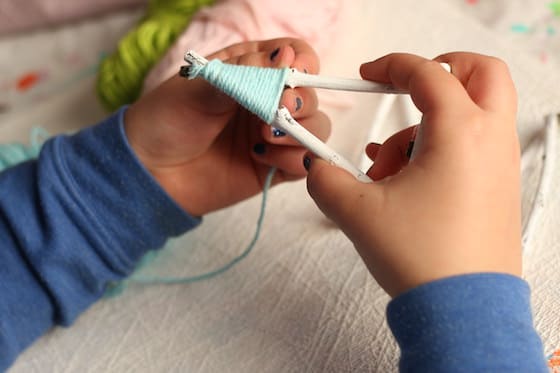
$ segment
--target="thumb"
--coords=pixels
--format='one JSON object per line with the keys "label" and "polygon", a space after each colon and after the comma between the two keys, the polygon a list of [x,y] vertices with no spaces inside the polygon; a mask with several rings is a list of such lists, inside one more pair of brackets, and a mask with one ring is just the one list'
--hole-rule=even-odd
{"label": "thumb", "polygon": [[355,177],[345,170],[330,164],[321,159],[307,156],[310,160],[308,169],[307,186],[308,192],[322,212],[346,232],[350,233],[356,229],[358,225],[363,224],[363,219],[359,220],[360,212],[366,210],[370,213],[377,211],[380,204],[380,186],[374,183],[364,183],[356,179]]}

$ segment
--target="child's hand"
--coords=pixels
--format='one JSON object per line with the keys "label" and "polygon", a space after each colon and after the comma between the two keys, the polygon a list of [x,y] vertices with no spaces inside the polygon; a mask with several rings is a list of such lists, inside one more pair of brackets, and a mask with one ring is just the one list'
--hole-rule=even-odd
{"label": "child's hand", "polygon": [[[305,149],[288,136],[274,136],[270,127],[248,112],[227,96],[218,91],[201,79],[188,80],[177,76],[169,80],[142,98],[127,110],[125,120],[125,126],[128,139],[137,156],[163,187],[185,210],[194,215],[201,215],[235,203],[260,192],[269,168],[273,166],[278,168],[274,183],[304,177],[306,173],[301,162]],[[318,74],[319,62],[314,50],[302,41],[288,38],[265,41],[241,43],[222,50],[208,57],[221,59],[228,63],[269,67],[295,67],[299,70]],[[323,113],[318,111],[317,98],[313,90],[306,88],[286,89],[281,101],[299,122],[321,139],[326,139],[330,132],[330,122]]]}
{"label": "child's hand", "polygon": [[450,75],[436,62],[405,54],[390,55],[362,66],[361,73],[365,79],[392,84],[409,90],[416,105],[424,113],[419,135],[423,138],[409,164],[406,154],[413,131],[412,127],[396,134],[381,145],[370,144],[366,153],[376,162],[367,174],[377,181],[371,184],[360,183],[343,170],[318,159],[311,161],[308,179],[309,192],[324,213],[336,222],[353,242],[370,271],[383,288],[392,296],[427,282],[454,275],[479,272],[499,272],[521,275],[521,239],[519,145],[516,130],[516,93],[507,68],[503,62],[493,58],[467,53],[452,53],[438,57],[436,61],[449,63],[453,69]]}

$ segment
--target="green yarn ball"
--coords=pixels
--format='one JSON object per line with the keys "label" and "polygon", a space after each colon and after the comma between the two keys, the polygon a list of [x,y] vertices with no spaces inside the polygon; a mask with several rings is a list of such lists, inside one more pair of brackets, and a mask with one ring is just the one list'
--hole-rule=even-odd
{"label": "green yarn ball", "polygon": [[116,51],[111,55],[103,59],[100,65],[97,82],[97,90],[98,96],[104,107],[110,111],[114,111],[121,106],[135,101],[140,95],[145,77],[151,69],[159,60],[176,39],[184,30],[194,15],[201,7],[212,5],[215,0],[150,0],[145,16],[136,27],[129,32],[119,43]]}

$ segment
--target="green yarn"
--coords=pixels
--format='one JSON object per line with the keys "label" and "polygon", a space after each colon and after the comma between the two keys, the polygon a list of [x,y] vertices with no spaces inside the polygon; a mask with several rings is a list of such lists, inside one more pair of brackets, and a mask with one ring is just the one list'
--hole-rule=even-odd
{"label": "green yarn", "polygon": [[192,17],[201,7],[212,5],[215,0],[150,0],[145,17],[119,43],[116,51],[101,62],[97,83],[97,90],[98,96],[104,107],[110,111],[116,110],[120,106],[134,102],[140,95],[145,77],[151,69],[159,60],[189,23]]}

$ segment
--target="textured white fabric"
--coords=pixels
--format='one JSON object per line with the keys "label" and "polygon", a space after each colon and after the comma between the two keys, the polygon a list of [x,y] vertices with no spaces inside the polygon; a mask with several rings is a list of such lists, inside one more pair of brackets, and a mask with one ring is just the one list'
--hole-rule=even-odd
{"label": "textured white fabric", "polygon": [[37,0],[15,1],[4,0],[0,2],[0,35],[30,30],[48,26],[56,26],[65,22],[76,21],[88,17],[98,16],[98,15],[125,8],[130,8],[134,6],[145,5],[146,0],[108,0],[86,1],[44,0]]}
{"label": "textured white fabric", "polygon": [[[388,372],[396,370],[398,351],[386,325],[384,313],[388,298],[370,277],[350,243],[316,208],[306,193],[304,181],[275,187],[271,192],[261,240],[248,258],[226,274],[212,280],[183,286],[132,287],[119,297],[97,303],[70,328],[53,330],[21,355],[10,372]],[[545,114],[560,110],[560,78],[556,62],[542,63],[530,53],[534,46],[505,36],[483,17],[492,17],[492,12],[475,14],[464,2],[440,0],[418,1],[354,0],[341,16],[347,26],[332,42],[333,53],[323,64],[323,72],[335,75],[356,76],[359,63],[393,51],[408,51],[430,57],[450,50],[469,50],[499,56],[509,62],[519,93],[519,130],[524,151],[523,208],[526,217],[534,194],[541,163],[540,154]],[[173,243],[173,249],[145,271],[149,273],[192,275],[216,268],[240,252],[252,235],[260,201],[258,197],[239,205],[208,216],[200,228]],[[525,257],[525,275],[532,287],[536,325],[543,338],[547,353],[560,348],[559,241],[560,196],[553,191],[545,200],[544,213]],[[112,17],[58,31],[0,41],[0,66],[3,77],[16,76],[38,50],[42,51],[40,62],[55,69],[60,56],[51,51],[101,50],[110,48],[131,18]],[[64,131],[95,122],[103,115],[94,99],[92,79],[86,79],[57,95],[0,115],[0,140],[26,139],[29,126],[40,123],[52,131]],[[330,145],[357,162],[379,95],[348,93],[357,104],[350,110],[330,111],[334,125]],[[402,126],[400,112],[389,117],[383,136]],[[519,1],[501,1],[501,5],[519,9]],[[560,177],[560,170],[553,170],[553,180]]]}

